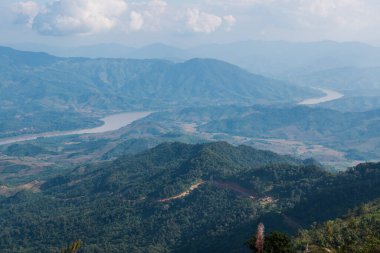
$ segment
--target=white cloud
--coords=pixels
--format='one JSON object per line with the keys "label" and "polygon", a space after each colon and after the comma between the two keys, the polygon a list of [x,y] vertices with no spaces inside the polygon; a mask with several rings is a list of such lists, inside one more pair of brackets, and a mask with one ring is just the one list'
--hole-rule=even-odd
{"label": "white cloud", "polygon": [[135,31],[141,30],[144,24],[144,20],[142,14],[134,11],[132,11],[130,15],[130,19],[131,19],[129,26],[130,30]]}
{"label": "white cloud", "polygon": [[46,11],[37,15],[36,16],[33,21],[33,28],[42,34],[49,35],[89,34],[96,33],[102,31],[106,31],[111,29],[117,25],[118,19],[127,9],[127,5],[125,1],[121,0],[58,0],[46,6]]}
{"label": "white cloud", "polygon": [[[16,22],[24,24],[43,35],[68,35],[77,34],[84,35],[105,32],[112,30],[122,33],[135,32],[150,32],[170,36],[174,34],[201,33],[209,34],[218,31],[232,31],[234,35],[242,38],[283,39],[311,38],[336,38],[349,35],[354,39],[357,34],[372,31],[372,38],[380,26],[380,18],[377,14],[380,10],[380,2],[376,0],[233,0],[188,0],[184,1],[164,0],[24,0],[15,4],[10,0],[5,0],[10,2],[17,17]],[[220,39],[223,33],[218,33]]]}
{"label": "white cloud", "polygon": [[[208,5],[219,6],[227,6],[229,7],[234,6],[243,7],[256,5],[263,4],[272,4],[270,3],[277,1],[275,0],[233,0],[235,1],[227,0],[204,0],[204,3]],[[280,0],[276,0],[278,1]]]}
{"label": "white cloud", "polygon": [[235,24],[236,22],[236,18],[232,15],[226,15],[228,16],[224,16],[223,19],[226,25],[226,30],[229,31],[230,31]]}
{"label": "white cloud", "polygon": [[25,2],[19,2],[14,4],[13,6],[13,10],[17,15],[18,13],[17,22],[20,23],[26,23],[29,27],[32,26],[34,19],[39,13],[43,12],[43,8],[39,6],[40,5],[32,1],[27,1]]}
{"label": "white cloud", "polygon": [[311,13],[315,15],[319,15],[320,16],[325,17],[330,15],[342,8],[346,7],[355,8],[359,7],[360,3],[360,1],[356,0],[313,0],[315,1],[311,1],[307,4],[304,4],[306,8],[308,8]]}
{"label": "white cloud", "polygon": [[315,0],[307,2],[298,0],[298,5],[295,9],[296,15],[298,18],[298,22],[309,27],[318,27],[351,29],[359,29],[363,28],[369,24],[369,22],[373,22],[373,17],[371,13],[372,12],[362,0]]}
{"label": "white cloud", "polygon": [[187,12],[187,25],[191,30],[195,32],[210,33],[215,31],[221,26],[223,22],[222,18],[213,14],[208,13],[200,11],[199,9],[189,9]]}
{"label": "white cloud", "polygon": [[[158,31],[163,28],[161,26],[164,20],[170,19],[165,15],[167,11],[168,3],[162,0],[153,0],[149,1],[130,2],[130,8],[135,14],[133,20],[131,12],[131,22],[135,23],[139,23],[143,20],[143,25],[138,29],[134,29],[137,30]],[[130,29],[132,24],[130,24]]]}
{"label": "white cloud", "polygon": [[203,10],[197,5],[181,3],[172,3],[169,5],[165,0],[148,0],[144,1],[130,0],[56,0],[40,5],[35,1],[20,2],[14,5],[14,11],[17,15],[17,22],[26,24],[42,35],[59,36],[78,35],[89,35],[112,30],[117,29],[121,32],[141,31],[156,32],[180,32],[189,31],[200,33],[211,33],[221,28],[229,32],[236,23],[236,17],[224,11],[215,14]]}
{"label": "white cloud", "polygon": [[152,15],[161,15],[165,13],[167,9],[168,3],[162,0],[152,0],[146,4],[147,8],[147,12]]}
{"label": "white cloud", "polygon": [[210,5],[215,9],[228,9],[236,15],[244,16],[249,20],[262,20],[268,24],[278,25],[282,23],[292,29],[296,26],[321,27],[325,26],[327,28],[340,27],[344,26],[354,28],[359,28],[371,23],[376,22],[375,13],[378,13],[380,5],[378,0],[236,0],[232,1],[228,0],[201,0],[206,4]]}

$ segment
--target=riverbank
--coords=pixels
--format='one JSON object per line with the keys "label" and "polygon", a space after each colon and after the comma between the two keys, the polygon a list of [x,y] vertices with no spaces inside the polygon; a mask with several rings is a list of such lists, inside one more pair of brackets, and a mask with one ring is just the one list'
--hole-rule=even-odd
{"label": "riverbank", "polygon": [[304,100],[298,103],[300,105],[315,105],[331,101],[340,99],[340,98],[344,97],[344,94],[339,93],[339,92],[327,89],[321,88],[313,88],[322,92],[325,93],[325,96],[317,98],[313,98]]}
{"label": "riverbank", "polygon": [[49,132],[36,134],[0,139],[0,146],[10,144],[38,139],[39,138],[45,138],[65,136],[71,135],[94,134],[115,131],[121,128],[129,125],[138,120],[148,116],[153,112],[128,112],[124,113],[116,114],[105,117],[100,120],[104,122],[104,124],[98,127],[94,128],[86,129],[82,129],[67,131],[53,132]]}

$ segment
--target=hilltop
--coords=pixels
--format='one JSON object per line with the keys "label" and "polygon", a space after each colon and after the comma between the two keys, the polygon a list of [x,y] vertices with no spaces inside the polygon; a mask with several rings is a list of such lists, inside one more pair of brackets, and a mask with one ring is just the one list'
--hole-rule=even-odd
{"label": "hilltop", "polygon": [[[266,221],[268,231],[278,228],[281,223],[283,231],[294,233],[301,227],[307,227],[314,221],[322,221],[342,215],[356,206],[379,197],[379,164],[363,165],[346,172],[336,175],[325,172],[319,165],[266,151],[262,151],[246,146],[235,146],[222,142],[192,145],[179,143],[165,143],[136,155],[121,157],[115,161],[83,165],[67,174],[49,180],[41,185],[40,192],[33,193],[22,191],[10,197],[1,197],[0,220],[3,252],[34,252],[38,248],[41,253],[49,252],[79,238],[85,242],[86,252],[100,252],[104,251],[119,252],[129,251],[134,252],[213,252],[217,251],[232,252],[243,252],[247,249],[244,243],[254,231],[257,223],[262,220]],[[323,213],[312,204],[321,203],[320,207],[327,206],[330,208]],[[359,191],[364,194],[355,195],[350,201],[346,201],[353,193]],[[371,186],[371,191],[364,191],[366,186]],[[297,223],[299,227],[290,226]]]}

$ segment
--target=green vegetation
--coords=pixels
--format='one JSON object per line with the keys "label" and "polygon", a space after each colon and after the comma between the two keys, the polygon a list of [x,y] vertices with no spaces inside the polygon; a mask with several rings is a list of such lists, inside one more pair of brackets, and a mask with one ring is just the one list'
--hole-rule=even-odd
{"label": "green vegetation", "polygon": [[[82,246],[88,252],[103,252],[107,250],[111,252],[164,252],[168,250],[175,252],[187,252],[193,250],[200,252],[210,252],[218,249],[239,252],[245,248],[244,242],[250,233],[252,224],[261,214],[286,207],[298,200],[297,193],[286,190],[298,185],[299,192],[308,192],[308,186],[299,184],[305,177],[312,181],[319,181],[326,173],[317,168],[304,166],[302,162],[292,158],[243,146],[234,147],[225,143],[215,143],[199,145],[173,144],[161,144],[155,148],[137,155],[124,157],[112,162],[82,166],[68,174],[49,180],[41,187],[42,192],[38,194],[22,192],[1,201],[0,216],[0,225],[3,229],[0,233],[2,252],[33,252],[44,243],[47,252],[55,250],[66,242],[81,238],[86,243]],[[168,202],[158,201],[181,193],[200,180],[206,181],[187,196]],[[273,197],[273,202],[264,203],[264,197]],[[238,230],[240,234],[234,235]]]}
{"label": "green vegetation", "polygon": [[309,230],[301,230],[299,236],[295,239],[295,243],[300,249],[308,243],[311,248],[329,249],[331,252],[342,253],[373,253],[380,252],[380,201],[376,201],[371,203],[363,205],[361,207],[354,210],[344,217],[340,219],[332,220],[326,222],[320,226],[315,226]]}
{"label": "green vegetation", "polygon": [[93,126],[99,123],[95,116],[115,112],[135,110],[173,108],[178,106],[222,104],[260,104],[293,102],[306,97],[310,97],[319,93],[309,89],[288,85],[283,82],[255,75],[230,64],[220,61],[205,59],[195,59],[176,64],[165,60],[86,59],[82,58],[57,58],[45,54],[21,52],[0,47],[0,87],[2,91],[0,95],[0,138],[23,134],[56,130],[63,130]]}
{"label": "green vegetation", "polygon": [[[170,113],[158,113],[145,120],[147,121],[159,122],[167,126],[173,126],[172,122],[195,123],[198,134],[204,133],[209,134],[213,134],[217,133],[223,136],[225,140],[236,141],[233,137],[238,136],[252,139],[251,144],[254,145],[261,141],[274,139],[281,140],[285,143],[288,141],[295,141],[310,145],[321,146],[343,152],[348,160],[375,160],[379,159],[380,147],[377,143],[380,133],[380,110],[376,110],[365,112],[342,112],[329,109],[308,107],[304,106],[288,107],[284,106],[278,107],[256,106],[248,107],[234,105],[236,106],[219,106],[205,107],[200,110],[199,108],[188,108],[174,111]],[[331,157],[335,152],[330,152]]]}
{"label": "green vegetation", "polygon": [[345,97],[341,99],[334,101],[328,102],[320,105],[320,107],[328,108],[345,112],[363,112],[373,110],[380,108],[380,96],[379,91],[371,91],[373,90],[367,92],[373,92],[372,96],[365,96],[364,94],[360,96]]}
{"label": "green vegetation", "polygon": [[52,152],[40,146],[31,144],[29,143],[25,143],[27,144],[14,144],[7,147],[3,153],[9,156],[23,157],[28,156],[34,156],[47,154],[50,155],[57,154],[54,152]]}
{"label": "green vegetation", "polygon": [[[328,88],[339,90],[350,93],[351,90],[359,93],[355,95],[363,94],[371,96],[375,94],[370,92],[374,92],[379,94],[380,88],[379,82],[380,77],[379,70],[380,70],[378,66],[374,67],[367,67],[363,68],[353,67],[348,67],[334,68],[316,72],[302,76],[297,79],[297,83],[313,86],[320,87],[330,87]],[[360,107],[353,107],[358,109]]]}
{"label": "green vegetation", "polygon": [[[292,239],[286,234],[281,232],[275,231],[273,231],[268,235],[264,237],[263,252],[261,253],[291,253],[293,252],[293,248]],[[252,252],[254,253],[258,252],[256,247],[257,243],[257,236],[253,236],[247,243]]]}
{"label": "green vegetation", "polygon": [[[288,145],[302,143],[301,153],[310,152],[303,147],[323,147],[335,158],[355,160],[379,159],[380,110],[364,111],[365,108],[377,108],[377,98],[350,97],[349,91],[344,99],[312,107],[292,106],[298,101],[320,93],[311,89],[291,86],[283,82],[253,74],[224,62],[208,59],[194,59],[181,63],[159,60],[60,58],[41,53],[21,52],[0,46],[0,138],[35,133],[93,127],[100,124],[99,117],[116,112],[147,109],[159,111],[125,129],[100,135],[66,136],[55,138],[41,138],[30,142],[0,146],[0,253],[92,253],[229,252],[243,252],[278,253],[302,252],[306,247],[314,252],[355,253],[380,253],[380,200],[380,163],[364,163],[340,173],[329,173],[314,159],[303,160],[245,146],[233,146],[224,142],[203,143],[207,140],[225,140],[253,145],[273,141]],[[267,73],[297,81],[307,78],[309,84],[330,86],[331,77],[339,81],[338,89],[345,90],[347,82],[354,88],[365,83],[373,88],[360,95],[378,95],[377,68],[348,68],[325,70],[339,63],[330,60],[327,67],[312,62],[316,55],[304,53],[305,58],[283,66],[269,62],[263,64],[276,67]],[[266,236],[262,225],[261,236],[251,237],[256,224],[265,223]],[[336,47],[330,43],[323,43],[327,52]],[[363,54],[368,47],[360,47]],[[173,141],[202,144],[185,144]],[[354,89],[350,95],[358,95]]]}
{"label": "green vegetation", "polygon": [[14,107],[5,106],[1,106],[0,111],[1,120],[0,125],[0,139],[20,135],[26,135],[36,133],[55,131],[60,131],[82,129],[94,127],[98,126],[102,124],[97,117],[90,117],[85,114],[69,111],[57,109],[58,110],[51,110],[49,105],[44,108],[43,107],[26,104],[19,100]]}
{"label": "green vegetation", "polygon": [[368,163],[366,164],[361,164],[343,173],[327,178],[321,186],[305,199],[295,206],[295,208],[287,212],[287,214],[295,219],[303,222],[303,224],[310,224],[314,222],[321,222],[345,215],[347,211],[377,198],[380,196],[380,186],[379,182],[380,178],[380,163]]}
{"label": "green vegetation", "polygon": [[[0,250],[5,253],[34,252],[39,249],[41,253],[57,251],[64,246],[65,242],[80,238],[84,241],[83,250],[87,252],[213,252],[243,252],[247,249],[244,242],[248,239],[259,220],[264,220],[269,233],[281,226],[281,230],[295,233],[298,227],[291,226],[292,222],[307,227],[315,221],[320,221],[338,215],[379,196],[379,164],[362,165],[345,173],[334,175],[327,173],[316,165],[266,151],[261,151],[245,146],[234,147],[226,143],[215,143],[192,145],[177,143],[166,143],[133,156],[125,156],[114,161],[81,166],[67,174],[49,180],[41,186],[42,193],[20,192],[10,197],[0,199]],[[321,210],[314,207],[312,203],[330,207],[323,215],[314,215]],[[168,201],[160,201],[180,194],[184,196]],[[278,234],[272,234],[275,246],[278,238],[283,238]],[[337,186],[333,189],[337,194],[326,195],[333,185]],[[196,188],[189,191],[196,182],[203,182]],[[347,201],[349,196],[353,197],[353,201]],[[364,194],[353,194],[359,190]],[[306,215],[298,215],[301,211]],[[364,192],[366,186],[370,189]]]}

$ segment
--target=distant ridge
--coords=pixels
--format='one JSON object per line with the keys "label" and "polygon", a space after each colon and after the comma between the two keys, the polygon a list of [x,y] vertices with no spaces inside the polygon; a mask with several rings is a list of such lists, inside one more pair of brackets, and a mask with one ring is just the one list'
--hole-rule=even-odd
{"label": "distant ridge", "polygon": [[[43,53],[18,51],[5,47],[0,47],[0,64],[1,68],[0,85],[0,111],[4,116],[4,123],[0,128],[0,132],[9,132],[8,135],[16,135],[21,129],[28,128],[24,134],[45,130],[56,130],[46,126],[64,126],[69,124],[58,121],[65,112],[68,117],[65,121],[80,122],[79,115],[88,116],[124,111],[152,109],[159,110],[177,107],[225,104],[272,104],[293,103],[314,96],[319,93],[310,89],[291,85],[277,80],[253,74],[238,67],[222,61],[210,59],[192,59],[184,62],[176,63],[166,60],[154,59],[150,60],[128,59],[121,59],[60,58]],[[47,112],[54,115],[47,122]],[[22,117],[14,118],[18,111]],[[74,127],[79,123],[69,123]],[[32,126],[27,122],[35,122]]]}
{"label": "distant ridge", "polygon": [[61,59],[58,57],[53,56],[43,52],[35,52],[21,51],[13,49],[9,47],[1,47],[0,45],[0,64],[3,65],[17,65],[35,67],[43,65],[49,65],[55,63]]}
{"label": "distant ridge", "polygon": [[[357,42],[342,42],[328,41],[302,42],[274,41],[249,40],[229,43],[221,43],[207,44],[185,49],[160,43],[156,43],[138,48],[130,47],[118,44],[105,44],[93,45],[69,48],[50,48],[47,46],[33,46],[37,49],[46,48],[50,53],[62,56],[78,56],[96,58],[124,58],[147,59],[157,58],[162,59],[167,59],[175,61],[184,61],[189,59],[198,57],[203,58],[213,58],[229,62],[255,73],[275,77],[282,79],[286,78],[290,80],[319,71],[324,71],[329,69],[351,67],[376,67],[380,66],[379,58],[380,56],[380,48],[363,43]],[[31,49],[27,45],[19,45],[19,48]]]}

